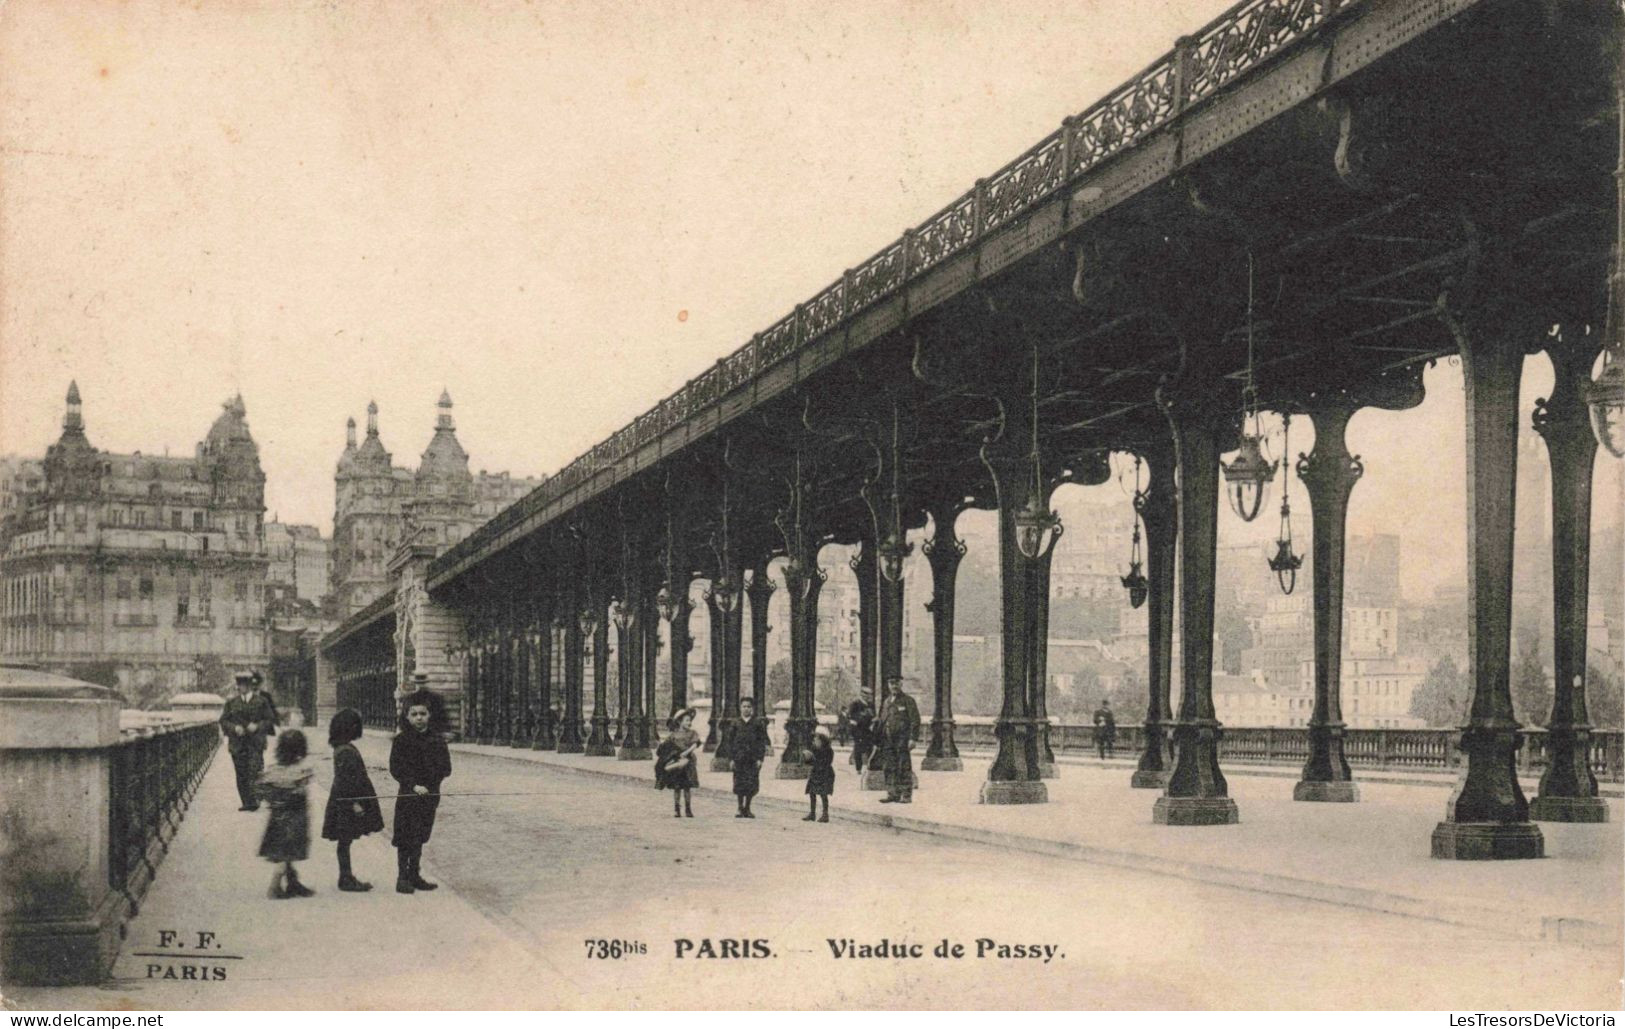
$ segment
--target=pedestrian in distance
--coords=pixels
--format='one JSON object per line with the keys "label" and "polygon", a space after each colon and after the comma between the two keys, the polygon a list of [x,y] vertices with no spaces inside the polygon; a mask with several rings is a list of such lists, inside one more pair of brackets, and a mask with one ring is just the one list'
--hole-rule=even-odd
{"label": "pedestrian in distance", "polygon": [[384,823],[374,787],[354,741],[361,737],[363,728],[362,718],[356,710],[347,708],[337,712],[329,723],[329,743],[333,750],[334,777],[324,813],[322,838],[336,841],[339,871],[338,890],[348,892],[363,892],[373,889],[371,884],[354,877],[351,859],[351,844],[353,840],[384,829]]}
{"label": "pedestrian in distance", "polygon": [[754,701],[749,697],[740,699],[741,720],[736,724],[731,744],[733,787],[738,807],[735,818],[754,818],[751,808],[751,800],[760,790],[760,768],[770,746],[765,721],[756,716]]}
{"label": "pedestrian in distance", "polygon": [[877,720],[879,730],[884,737],[885,776],[887,795],[881,803],[911,803],[914,783],[911,749],[919,736],[921,722],[916,702],[904,689],[904,681],[894,677],[890,682],[890,689]]}
{"label": "pedestrian in distance", "polygon": [[1109,705],[1109,699],[1103,698],[1100,705],[1093,714],[1093,733],[1099,759],[1103,760],[1112,756],[1116,732],[1115,717]]}
{"label": "pedestrian in distance", "polygon": [[657,749],[655,760],[656,789],[673,789],[674,817],[693,817],[691,806],[691,790],[699,785],[696,754],[700,751],[703,741],[692,727],[697,712],[695,708],[689,707],[673,713],[667,721],[668,735]]}
{"label": "pedestrian in distance", "polygon": [[829,798],[835,786],[834,754],[829,731],[825,726],[820,725],[815,728],[809,749],[811,769],[805,791],[809,799],[809,814],[802,820],[814,822],[820,798],[823,806],[822,817],[816,817],[816,821],[828,823],[829,819]]}
{"label": "pedestrian in distance", "polygon": [[314,892],[300,882],[294,863],[308,858],[309,836],[308,788],[313,772],[306,762],[307,744],[304,734],[296,729],[288,729],[278,737],[275,750],[275,764],[262,772],[257,783],[257,791],[271,809],[259,852],[260,856],[278,865],[268,892],[271,900],[313,896]]}
{"label": "pedestrian in distance", "polygon": [[437,885],[424,879],[421,873],[421,851],[431,837],[438,805],[440,784],[452,774],[449,752],[443,733],[433,731],[434,711],[441,706],[431,690],[419,690],[406,698],[400,728],[393,741],[390,758],[390,773],[399,785],[394,820],[392,843],[397,848],[398,868],[396,891],[403,894],[437,889]]}
{"label": "pedestrian in distance", "polygon": [[276,713],[269,701],[254,685],[253,673],[244,671],[234,675],[237,694],[226,701],[219,722],[233,764],[240,801],[240,811],[258,810],[259,802],[256,796],[256,784],[264,765],[264,754],[268,737],[275,732]]}
{"label": "pedestrian in distance", "polygon": [[849,706],[847,715],[852,741],[851,761],[859,775],[863,774],[866,764],[874,750],[874,712],[865,700],[857,698]]}

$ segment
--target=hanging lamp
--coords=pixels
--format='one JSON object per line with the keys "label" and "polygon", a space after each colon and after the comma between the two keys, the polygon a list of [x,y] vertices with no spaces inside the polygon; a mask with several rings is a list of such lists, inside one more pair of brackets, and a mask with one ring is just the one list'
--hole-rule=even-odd
{"label": "hanging lamp", "polygon": [[[1279,529],[1275,554],[1268,559],[1269,568],[1275,573],[1279,587],[1284,595],[1291,595],[1295,587],[1297,570],[1302,566],[1303,557],[1294,553],[1290,517],[1290,476],[1284,476]],[[1283,454],[1290,454],[1290,413],[1283,412]]]}
{"label": "hanging lamp", "polygon": [[1134,501],[1135,517],[1131,545],[1131,563],[1129,573],[1120,577],[1121,585],[1127,590],[1131,607],[1138,610],[1145,602],[1148,595],[1148,581],[1143,572],[1143,563],[1141,551],[1141,521],[1139,513],[1144,497],[1140,484],[1141,457],[1135,455],[1135,478]]}
{"label": "hanging lamp", "polygon": [[1254,275],[1252,254],[1248,254],[1248,297],[1246,323],[1247,345],[1246,377],[1242,393],[1242,410],[1243,426],[1238,455],[1233,461],[1222,466],[1231,507],[1241,519],[1250,522],[1256,518],[1267,498],[1269,484],[1274,478],[1277,463],[1266,458],[1263,452],[1263,437],[1255,377],[1254,338]]}

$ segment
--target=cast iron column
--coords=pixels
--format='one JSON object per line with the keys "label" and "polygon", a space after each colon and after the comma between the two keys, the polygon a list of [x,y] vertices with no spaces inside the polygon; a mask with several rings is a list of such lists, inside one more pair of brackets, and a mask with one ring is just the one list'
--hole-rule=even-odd
{"label": "cast iron column", "polygon": [[849,561],[857,582],[859,600],[858,607],[860,666],[860,695],[878,713],[877,700],[880,692],[877,687],[878,623],[878,571],[874,540],[860,539],[857,552]]}
{"label": "cast iron column", "polygon": [[620,633],[626,655],[621,664],[623,671],[625,705],[622,721],[622,734],[617,755],[618,760],[646,760],[652,757],[648,735],[649,725],[644,713],[645,673],[645,661],[653,657],[647,650],[644,623],[646,613],[640,590],[633,588],[625,602],[629,612],[628,625]]}
{"label": "cast iron column", "polygon": [[997,750],[979,796],[983,804],[1046,803],[1048,798],[1040,770],[1040,737],[1031,704],[1030,674],[1031,640],[1036,632],[1036,605],[1031,593],[1033,578],[1028,567],[1033,561],[1019,551],[1015,515],[1027,502],[1034,471],[1029,457],[1022,449],[1033,430],[1025,403],[1005,403],[1006,421],[1000,449],[984,448],[983,460],[993,478],[998,507],[1001,610],[1001,668],[1003,700],[995,728]]}
{"label": "cast iron column", "polygon": [[657,692],[659,656],[661,649],[659,614],[651,593],[645,589],[642,600],[643,608],[640,617],[644,630],[644,741],[650,748],[657,747],[659,739],[659,727],[664,724],[664,718],[658,718],[657,713],[659,708]]}
{"label": "cast iron column", "polygon": [[788,564],[783,573],[790,603],[791,653],[791,707],[785,724],[786,744],[775,774],[779,779],[806,779],[810,774],[810,741],[817,724],[814,706],[814,690],[817,651],[818,601],[826,573],[809,559],[806,570]]}
{"label": "cast iron column", "polygon": [[478,724],[479,735],[476,742],[481,745],[490,745],[495,737],[496,707],[496,674],[497,629],[493,624],[482,646]]}
{"label": "cast iron column", "polygon": [[1360,796],[1344,752],[1345,727],[1341,714],[1341,668],[1346,519],[1351,490],[1364,472],[1360,458],[1349,454],[1345,443],[1346,425],[1358,407],[1353,401],[1330,400],[1308,411],[1316,435],[1312,453],[1299,457],[1296,472],[1305,485],[1311,505],[1314,645],[1314,707],[1307,729],[1309,755],[1293,794],[1296,801],[1355,802]]}
{"label": "cast iron column", "polygon": [[530,748],[535,730],[532,680],[535,663],[533,652],[535,644],[532,620],[527,604],[526,615],[517,626],[515,649],[516,653],[515,676],[516,691],[515,714],[508,745],[513,748]]}
{"label": "cast iron column", "polygon": [[688,656],[693,646],[693,639],[689,627],[693,606],[688,596],[688,584],[686,575],[682,578],[683,587],[679,595],[674,617],[670,623],[670,642],[671,704],[674,712],[688,707]]}
{"label": "cast iron column", "polygon": [[1172,640],[1174,612],[1177,517],[1174,450],[1171,445],[1149,449],[1141,455],[1149,470],[1148,488],[1134,502],[1145,530],[1146,550],[1148,653],[1148,705],[1143,730],[1143,749],[1130,783],[1133,788],[1165,788],[1172,762],[1167,728],[1172,718],[1171,689]]}
{"label": "cast iron column", "polygon": [[1511,597],[1516,476],[1518,395],[1524,351],[1520,335],[1538,330],[1501,308],[1490,306],[1473,323],[1445,315],[1460,350],[1465,389],[1467,474],[1468,618],[1469,673],[1474,692],[1459,746],[1467,755],[1467,767],[1448,803],[1446,817],[1432,834],[1432,856],[1447,859],[1510,859],[1543,857],[1544,843],[1540,829],[1529,821],[1528,805],[1517,779],[1515,760],[1521,742],[1510,694]]}
{"label": "cast iron column", "polygon": [[554,701],[552,680],[553,672],[553,611],[545,609],[539,612],[536,647],[536,664],[538,699],[537,728],[531,747],[536,750],[551,750],[558,748],[558,735],[560,727],[556,722],[553,712]]}
{"label": "cast iron column", "polygon": [[704,599],[708,614],[707,633],[709,655],[710,709],[707,734],[702,750],[706,753],[716,753],[721,745],[725,703],[724,679],[726,662],[723,656],[724,635],[721,614],[714,601],[708,586]]}
{"label": "cast iron column", "polygon": [[563,621],[562,633],[563,661],[563,700],[562,723],[558,732],[557,752],[569,754],[583,753],[586,745],[581,736],[583,691],[584,687],[584,641],[574,609],[567,609]]}
{"label": "cast iron column", "polygon": [[776,587],[768,575],[769,558],[763,558],[752,571],[750,583],[746,591],[749,599],[751,616],[752,695],[758,715],[770,719],[772,712],[767,702],[768,636],[771,630],[769,611],[772,595]]}
{"label": "cast iron column", "polygon": [[1051,574],[1053,553],[1052,549],[1039,559],[1027,562],[1027,572],[1030,577],[1029,594],[1032,599],[1032,631],[1029,638],[1030,656],[1028,665],[1029,673],[1030,706],[1036,726],[1040,774],[1042,778],[1058,778],[1058,769],[1050,743],[1050,725],[1047,713],[1047,656]]}
{"label": "cast iron column", "polygon": [[1533,426],[1545,441],[1551,470],[1554,625],[1554,701],[1546,738],[1547,766],[1530,807],[1530,819],[1539,821],[1606,822],[1609,815],[1589,763],[1591,731],[1586,704],[1586,671],[1592,475],[1597,443],[1590,426],[1584,394],[1595,353],[1595,347],[1557,341],[1547,348],[1556,376],[1551,398],[1537,400]]}
{"label": "cast iron column", "polygon": [[590,727],[590,735],[584,751],[588,756],[611,757],[615,755],[615,746],[611,737],[608,704],[608,633],[609,621],[605,613],[606,605],[602,594],[593,594],[589,601],[595,617],[592,645],[593,661],[592,665],[594,706]]}
{"label": "cast iron column", "polygon": [[1172,728],[1176,757],[1164,794],[1154,804],[1153,822],[1170,825],[1204,825],[1236,823],[1240,816],[1219,766],[1218,748],[1223,729],[1215,716],[1211,690],[1214,614],[1214,594],[1220,445],[1218,435],[1233,413],[1220,404],[1217,380],[1180,383],[1178,388],[1160,387],[1157,394],[1172,429],[1178,472],[1178,541],[1182,635],[1182,696],[1178,717]]}
{"label": "cast iron column", "polygon": [[952,698],[954,619],[957,568],[967,549],[966,544],[955,533],[958,504],[934,505],[930,510],[934,535],[922,547],[932,572],[932,600],[926,605],[932,617],[934,648],[934,708],[931,726],[931,741],[920,766],[925,771],[959,771],[963,768],[954,737]]}

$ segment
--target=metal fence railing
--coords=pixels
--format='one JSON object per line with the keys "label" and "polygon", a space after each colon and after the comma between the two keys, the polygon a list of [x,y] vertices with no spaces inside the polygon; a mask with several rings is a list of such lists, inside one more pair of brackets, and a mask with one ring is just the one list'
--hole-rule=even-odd
{"label": "metal fence railing", "polygon": [[219,744],[221,731],[215,721],[129,727],[109,750],[109,780],[108,874],[110,887],[127,898],[130,918],[138,912],[140,898],[150,883]]}
{"label": "metal fence railing", "polygon": [[[1450,770],[1461,766],[1462,754],[1456,747],[1459,729],[1346,729],[1344,750],[1350,766],[1380,769]],[[1220,759],[1239,763],[1301,765],[1308,757],[1308,730],[1301,727],[1224,727],[1220,743]],[[1625,782],[1625,733],[1615,730],[1591,732],[1590,765],[1599,781]],[[1093,726],[1086,724],[1051,724],[1050,747],[1057,753],[1093,753]],[[996,742],[993,719],[960,717],[955,723],[955,741],[962,748],[992,747]],[[1542,769],[1546,763],[1546,731],[1538,728],[1526,728],[1517,757],[1518,768],[1526,773]],[[1114,751],[1120,756],[1143,749],[1143,731],[1140,725],[1118,725]]]}

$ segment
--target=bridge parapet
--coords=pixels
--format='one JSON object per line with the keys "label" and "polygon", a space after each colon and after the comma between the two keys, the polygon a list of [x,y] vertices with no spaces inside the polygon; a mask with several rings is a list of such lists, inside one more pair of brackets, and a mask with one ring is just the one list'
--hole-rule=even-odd
{"label": "bridge parapet", "polygon": [[7,785],[0,800],[0,980],[25,986],[99,983],[116,956],[124,920],[133,915],[221,738],[213,720],[120,727],[120,699],[113,690],[29,669],[0,668],[0,777]]}

